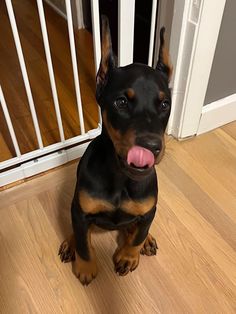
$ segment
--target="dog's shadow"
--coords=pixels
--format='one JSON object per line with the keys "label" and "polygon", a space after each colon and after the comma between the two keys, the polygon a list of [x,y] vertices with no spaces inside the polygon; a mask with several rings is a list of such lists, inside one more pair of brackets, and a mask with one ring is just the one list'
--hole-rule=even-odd
{"label": "dog's shadow", "polygon": [[[119,312],[120,306],[118,294],[121,292],[120,287],[118,287],[118,283],[119,279],[115,273],[113,267],[112,257],[117,245],[116,235],[113,233],[101,232],[97,231],[92,236],[92,241],[96,251],[99,272],[97,278],[87,287],[83,287],[78,279],[78,297],[80,294],[80,289],[85,289],[90,304],[95,310],[99,309],[100,312],[105,313],[108,311],[108,304],[111,304],[113,313]],[[61,175],[61,183],[56,194],[58,195],[56,202],[57,206],[57,223],[58,236],[60,243],[58,243],[58,249],[59,249],[61,242],[68,238],[72,234],[71,213],[71,203],[73,198],[76,181],[76,171],[79,161],[71,165],[62,168]],[[61,267],[65,267],[66,265],[61,264]],[[72,270],[72,262],[71,265],[71,272]]]}

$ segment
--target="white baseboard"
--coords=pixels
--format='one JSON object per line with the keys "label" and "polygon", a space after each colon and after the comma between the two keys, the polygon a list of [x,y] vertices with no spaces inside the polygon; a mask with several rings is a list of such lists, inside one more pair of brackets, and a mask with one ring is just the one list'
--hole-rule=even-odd
{"label": "white baseboard", "polygon": [[197,135],[204,133],[205,133],[226,124],[236,120],[236,94],[234,94],[219,100],[211,103],[203,107],[202,113],[197,133]]}

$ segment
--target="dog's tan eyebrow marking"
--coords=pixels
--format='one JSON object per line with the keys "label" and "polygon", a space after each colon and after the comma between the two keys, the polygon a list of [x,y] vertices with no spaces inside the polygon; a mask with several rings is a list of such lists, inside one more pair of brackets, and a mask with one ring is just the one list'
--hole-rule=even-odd
{"label": "dog's tan eyebrow marking", "polygon": [[161,101],[165,99],[165,93],[162,91],[160,91],[159,94],[159,98]]}
{"label": "dog's tan eyebrow marking", "polygon": [[131,100],[135,97],[135,93],[133,89],[132,88],[128,88],[126,91],[126,93],[127,97]]}

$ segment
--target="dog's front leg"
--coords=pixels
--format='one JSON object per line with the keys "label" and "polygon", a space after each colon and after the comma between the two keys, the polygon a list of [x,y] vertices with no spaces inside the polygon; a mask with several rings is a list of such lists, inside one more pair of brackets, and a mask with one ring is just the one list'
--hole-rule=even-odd
{"label": "dog's front leg", "polygon": [[76,205],[72,204],[71,215],[72,213],[72,222],[75,240],[75,260],[73,263],[73,272],[83,285],[87,285],[96,277],[97,273],[97,265],[96,260],[95,251],[91,243],[91,227],[88,220],[82,210]]}
{"label": "dog's front leg", "polygon": [[82,211],[77,205],[73,202],[71,211],[73,228],[74,233],[62,243],[59,249],[59,254],[62,262],[72,262],[73,272],[83,285],[87,285],[96,277],[97,273],[97,267],[95,253],[94,249],[91,244],[91,229],[90,225]]}
{"label": "dog's front leg", "polygon": [[129,229],[125,232],[123,244],[117,248],[113,256],[113,261],[115,266],[115,270],[119,275],[123,276],[136,269],[139,263],[140,251],[143,246],[148,234],[149,229],[155,215],[156,207],[153,207],[149,212],[142,216],[140,221],[136,225]]}

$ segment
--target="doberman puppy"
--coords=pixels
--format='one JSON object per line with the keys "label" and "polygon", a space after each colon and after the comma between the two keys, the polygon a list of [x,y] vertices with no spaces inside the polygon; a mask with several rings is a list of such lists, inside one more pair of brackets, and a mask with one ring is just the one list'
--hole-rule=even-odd
{"label": "doberman puppy", "polygon": [[159,59],[156,69],[140,64],[133,64],[123,67],[116,67],[113,56],[108,19],[103,17],[102,22],[102,54],[100,66],[96,79],[96,99],[101,108],[103,121],[101,135],[92,141],[80,161],[77,172],[77,182],[71,208],[73,231],[73,235],[62,243],[59,253],[62,262],[73,261],[73,271],[83,285],[87,285],[97,276],[97,266],[94,248],[91,243],[91,234],[94,225],[109,230],[118,230],[122,240],[115,252],[113,258],[115,270],[119,275],[125,275],[135,270],[139,262],[140,253],[148,255],[155,255],[157,247],[155,239],[149,234],[149,229],[155,215],[157,199],[157,179],[154,166],[162,157],[164,150],[164,133],[170,113],[171,105],[171,97],[168,85],[172,70],[168,52],[165,46],[164,35],[164,28],[161,29]]}

